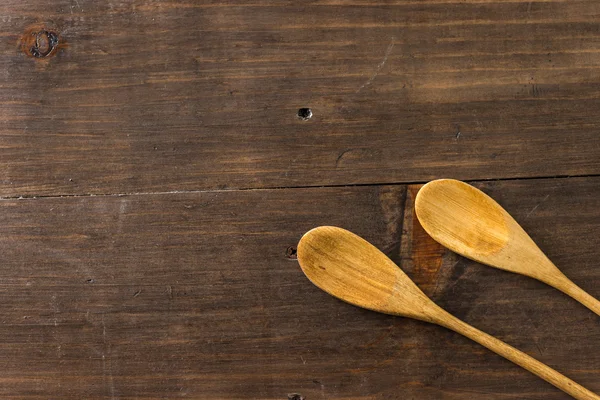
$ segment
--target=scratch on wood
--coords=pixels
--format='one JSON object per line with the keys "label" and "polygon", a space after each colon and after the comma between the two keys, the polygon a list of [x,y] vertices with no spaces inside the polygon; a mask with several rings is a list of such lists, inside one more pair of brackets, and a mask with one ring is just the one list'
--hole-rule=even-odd
{"label": "scratch on wood", "polygon": [[372,75],[364,84],[360,86],[356,92],[357,93],[359,93],[364,87],[369,86],[378,75],[381,70],[384,66],[388,59],[389,55],[390,55],[395,43],[395,39],[393,36],[390,44],[389,44],[387,48],[383,59],[378,65],[375,71]]}
{"label": "scratch on wood", "polygon": [[51,305],[52,305],[54,317],[53,322],[54,320],[54,325],[55,327],[58,326],[58,320],[57,315],[60,311],[56,300],[56,295],[52,295]]}
{"label": "scratch on wood", "polygon": [[[459,389],[455,389],[455,392],[464,393],[481,394],[486,395],[490,395],[493,393],[480,390],[473,390]],[[522,400],[525,399],[521,394],[516,395],[510,394],[502,394],[502,396],[509,398],[518,398]]]}
{"label": "scratch on wood", "polygon": [[352,149],[347,149],[343,151],[342,151],[337,158],[335,163],[335,167],[337,168],[340,162],[344,155],[354,150]]}
{"label": "scratch on wood", "polygon": [[538,341],[534,341],[534,343],[539,353],[539,354],[543,356],[543,353],[540,347],[537,342]]}
{"label": "scratch on wood", "polygon": [[[110,344],[107,343],[106,336],[106,327],[104,319],[104,314],[101,319],[103,331],[103,343],[104,347],[102,352],[103,372],[103,376],[106,380],[108,371],[108,385],[110,392],[111,398],[112,400],[116,399],[115,394],[115,389],[113,376],[112,371],[112,361],[110,357],[111,352],[110,349]],[[106,351],[108,351],[109,357],[107,362],[106,355]]]}
{"label": "scratch on wood", "polygon": [[525,219],[527,219],[538,207],[550,197],[550,195],[547,195],[543,200],[534,207],[526,214]]}

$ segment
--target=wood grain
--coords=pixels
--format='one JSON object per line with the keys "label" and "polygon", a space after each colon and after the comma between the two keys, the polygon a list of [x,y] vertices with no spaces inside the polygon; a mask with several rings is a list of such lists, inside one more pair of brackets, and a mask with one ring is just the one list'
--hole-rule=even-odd
{"label": "wood grain", "polygon": [[[0,200],[0,250],[3,256],[0,284],[0,396],[7,398],[118,399],[200,398],[205,399],[284,399],[295,392],[310,400],[410,398],[421,399],[507,398],[556,399],[569,398],[549,385],[461,336],[419,322],[386,316],[349,306],[316,289],[304,276],[296,261],[286,257],[287,250],[311,227],[328,224],[352,229],[401,262],[406,272],[412,276],[411,254],[404,251],[413,228],[404,223],[412,212],[413,200],[404,186],[368,186],[364,187],[230,191],[196,193]],[[446,251],[439,274],[430,274],[431,288],[440,277],[433,299],[441,306],[466,321],[527,352],[594,391],[599,391],[600,353],[596,351],[600,332],[597,319],[590,311],[540,282],[459,259],[454,263]],[[596,266],[600,254],[594,238],[600,224],[600,180],[596,178],[574,178],[478,183],[515,217],[524,218],[522,225],[566,274],[596,297],[600,279]]]}
{"label": "wood grain", "polygon": [[[227,1],[139,0],[98,2],[91,0],[4,0],[0,5],[0,89],[0,197],[134,193],[229,188],[251,188],[417,182],[450,175],[460,179],[487,179],[600,174],[600,148],[596,145],[600,100],[600,35],[597,24],[600,4],[593,0],[565,1],[369,1],[323,0],[304,4],[285,1]],[[44,57],[32,57],[30,40],[22,47],[23,35],[31,32],[54,32],[60,40],[57,48]],[[314,117],[304,122],[295,115],[300,107],[310,107]],[[42,33],[36,53],[46,55],[49,36]]]}
{"label": "wood grain", "polygon": [[[598,298],[598,252],[600,148],[596,143],[600,104],[598,2],[591,0],[560,1],[470,0],[320,0],[311,2],[186,0],[2,0],[0,8],[0,196],[0,234],[0,397],[19,399],[162,399],[166,398],[336,400],[507,398],[564,399],[563,395],[515,366],[459,337],[422,324],[358,310],[331,299],[307,282],[294,259],[294,246],[302,234],[316,225],[337,224],[366,237],[406,271],[425,292],[450,312],[564,372],[592,390],[599,391],[598,323],[589,311],[536,281],[478,266],[441,248],[425,234],[412,212],[417,185],[399,185],[448,176],[468,180],[561,176],[589,176],[585,178],[478,183],[515,217],[567,276]],[[300,108],[310,108],[313,116],[305,121],[296,116]],[[368,186],[304,189],[298,187],[368,184]],[[219,190],[285,188],[299,189],[223,191]],[[557,314],[558,322],[541,316]]]}

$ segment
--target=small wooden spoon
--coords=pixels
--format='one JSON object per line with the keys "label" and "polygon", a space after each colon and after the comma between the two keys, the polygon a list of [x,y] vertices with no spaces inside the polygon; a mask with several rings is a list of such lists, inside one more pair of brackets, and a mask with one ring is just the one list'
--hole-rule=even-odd
{"label": "small wooden spoon", "polygon": [[600,302],[573,283],[551,262],[522,228],[501,206],[490,197],[478,189],[461,181],[449,179],[442,179],[429,182],[421,188],[416,197],[415,208],[418,219],[425,230],[433,239],[453,251],[475,261],[508,271],[525,275],[541,281],[567,294],[600,316]]}
{"label": "small wooden spoon", "polygon": [[467,337],[529,371],[579,400],[600,400],[600,397],[551,368],[522,352],[458,319],[441,308],[428,298],[398,266],[371,244],[358,236],[344,229],[324,226],[316,228],[306,233],[299,242],[297,254],[301,268],[312,283],[326,292],[353,305],[388,314],[404,316],[440,325],[450,329]]}

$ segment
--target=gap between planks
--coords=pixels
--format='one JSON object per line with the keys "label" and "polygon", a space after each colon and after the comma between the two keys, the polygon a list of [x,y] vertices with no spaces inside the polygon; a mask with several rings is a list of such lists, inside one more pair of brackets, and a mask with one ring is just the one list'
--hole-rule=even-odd
{"label": "gap between planks", "polygon": [[[98,194],[91,193],[85,194],[67,194],[45,195],[28,195],[0,196],[0,201],[17,200],[28,200],[48,198],[112,197],[122,197],[133,196],[156,195],[187,194],[214,193],[244,191],[260,191],[298,189],[333,188],[367,187],[374,186],[392,186],[425,184],[431,180],[418,180],[417,181],[377,182],[369,183],[318,185],[280,186],[253,188],[246,188],[242,187],[238,188],[195,190],[182,190],[147,192],[102,193]],[[499,178],[469,179],[461,180],[464,182],[472,183],[477,182],[491,182],[538,180],[581,178],[595,178],[600,177],[600,174],[584,174],[580,175],[564,175]]]}

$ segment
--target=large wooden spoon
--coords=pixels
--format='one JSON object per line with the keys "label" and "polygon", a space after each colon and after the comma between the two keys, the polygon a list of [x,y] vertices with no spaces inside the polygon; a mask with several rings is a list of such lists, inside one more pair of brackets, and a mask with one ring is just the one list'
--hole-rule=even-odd
{"label": "large wooden spoon", "polygon": [[444,326],[471,339],[529,371],[579,400],[600,400],[600,397],[551,368],[522,352],[458,319],[441,308],[428,298],[396,264],[371,244],[358,236],[344,229],[324,226],[316,228],[306,233],[299,242],[297,255],[301,268],[311,282],[329,294],[354,305],[383,313],[408,317]]}
{"label": "large wooden spoon", "polygon": [[453,251],[473,260],[490,266],[535,278],[565,293],[581,303],[600,316],[600,302],[573,283],[551,262],[522,228],[501,206],[485,193],[466,183],[450,179],[442,179],[429,182],[421,188],[416,197],[415,208],[418,219],[425,230],[433,239]]}

